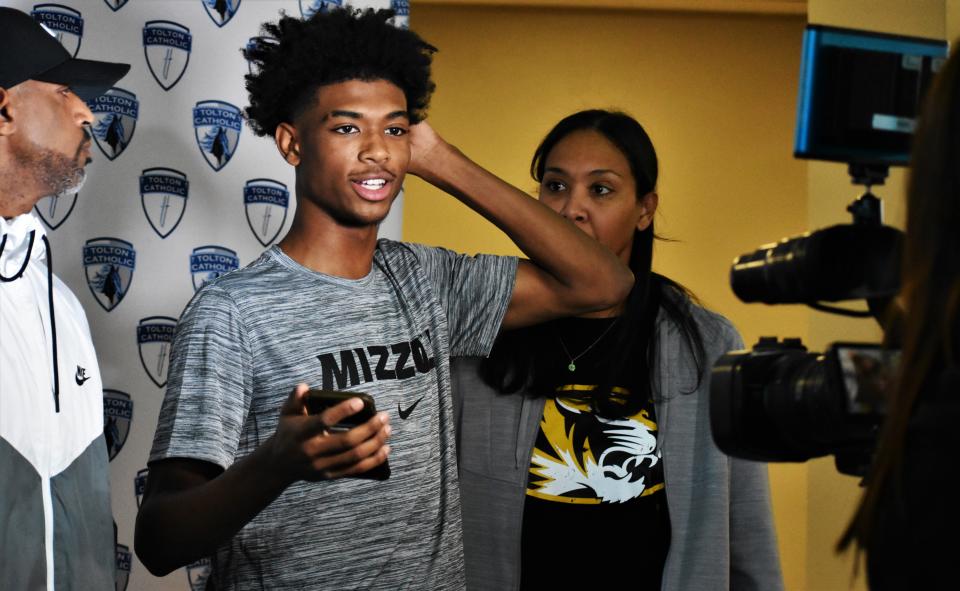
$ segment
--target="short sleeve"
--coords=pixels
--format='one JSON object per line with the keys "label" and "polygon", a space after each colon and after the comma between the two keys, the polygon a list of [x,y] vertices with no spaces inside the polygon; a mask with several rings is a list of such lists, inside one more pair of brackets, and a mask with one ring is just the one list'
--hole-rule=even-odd
{"label": "short sleeve", "polygon": [[178,323],[171,350],[167,389],[161,409],[150,458],[150,462],[170,458],[188,458],[211,462],[225,469],[234,462],[242,428],[252,400],[252,356],[245,327],[235,301],[219,287],[211,285],[201,290],[188,305]]}
{"label": "short sleeve", "polygon": [[447,315],[451,357],[475,356],[484,357],[488,355],[497,335],[509,305],[515,283],[518,261],[516,257],[489,255],[468,256],[445,249],[413,244],[407,244],[419,259],[421,265],[439,297]]}

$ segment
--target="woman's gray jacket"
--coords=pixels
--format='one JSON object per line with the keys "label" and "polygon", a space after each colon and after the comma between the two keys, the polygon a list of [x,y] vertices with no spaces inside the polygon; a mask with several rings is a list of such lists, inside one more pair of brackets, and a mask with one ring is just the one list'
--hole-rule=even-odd
{"label": "woman's gray jacket", "polygon": [[[709,416],[709,382],[712,365],[726,351],[743,348],[738,332],[725,318],[692,304],[690,310],[702,333],[708,362],[703,365],[698,388],[695,358],[676,325],[661,312],[657,320],[658,356],[653,381],[671,529],[671,542],[664,569],[662,587],[663,591],[719,590],[781,591],[783,585],[771,508],[766,464],[728,457],[717,448],[711,436]],[[507,591],[519,588],[522,515],[532,450],[545,399],[517,394],[500,395],[484,384],[477,374],[478,359],[455,359],[452,367],[456,414],[467,583],[468,591]],[[611,535],[616,540],[636,525],[624,523],[622,530]]]}

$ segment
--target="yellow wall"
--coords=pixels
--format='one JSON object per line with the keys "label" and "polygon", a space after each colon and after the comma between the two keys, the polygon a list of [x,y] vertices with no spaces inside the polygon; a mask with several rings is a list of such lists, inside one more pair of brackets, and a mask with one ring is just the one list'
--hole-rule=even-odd
{"label": "yellow wall", "polygon": [[[436,129],[479,162],[523,189],[535,189],[527,171],[533,148],[550,126],[566,114],[587,107],[618,107],[635,115],[647,128],[661,156],[659,232],[679,242],[657,244],[655,268],[691,287],[708,305],[731,318],[750,343],[763,333],[806,337],[808,314],[801,308],[739,304],[727,286],[731,259],[764,243],[801,232],[807,228],[806,163],[792,159],[794,117],[803,17],[726,15],[667,12],[563,9],[450,7],[414,5],[412,27],[441,49],[435,60],[436,92],[429,118]],[[505,235],[452,199],[413,178],[407,182],[404,210],[404,238],[467,252],[517,252]],[[802,465],[771,465],[775,509],[785,573],[790,590],[806,589],[806,467]]]}

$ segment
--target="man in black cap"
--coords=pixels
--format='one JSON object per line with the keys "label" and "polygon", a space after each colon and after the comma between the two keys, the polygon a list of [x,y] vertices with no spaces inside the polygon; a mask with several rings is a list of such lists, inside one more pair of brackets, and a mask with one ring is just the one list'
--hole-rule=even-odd
{"label": "man in black cap", "polygon": [[100,96],[129,70],[129,65],[75,59],[40,25],[29,16],[12,8],[0,8],[0,315],[0,585],[0,589],[114,589],[115,545],[110,504],[108,458],[103,436],[103,397],[98,365],[83,309],[68,288],[52,274],[49,245],[42,226],[30,211],[41,197],[75,194],[81,187],[90,157],[92,113],[84,101]]}

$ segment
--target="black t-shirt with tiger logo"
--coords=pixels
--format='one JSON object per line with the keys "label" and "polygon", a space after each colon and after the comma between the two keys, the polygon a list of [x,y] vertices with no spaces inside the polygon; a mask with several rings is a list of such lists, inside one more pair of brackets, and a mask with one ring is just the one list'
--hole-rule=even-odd
{"label": "black t-shirt with tiger logo", "polygon": [[[529,468],[523,524],[521,585],[522,589],[614,588],[627,584],[633,589],[659,589],[670,533],[661,455],[657,443],[659,434],[653,401],[647,396],[637,411],[621,417],[599,411],[593,390],[598,384],[611,382],[603,374],[603,362],[615,352],[615,319],[591,319],[571,318],[555,323],[554,340],[543,343],[545,356],[556,354],[556,374],[548,377],[556,385],[556,396],[546,401]],[[635,374],[641,370],[639,362],[619,367],[612,379],[611,402],[615,405],[632,396],[627,385],[648,379]],[[639,360],[644,353],[638,347],[628,358]]]}

